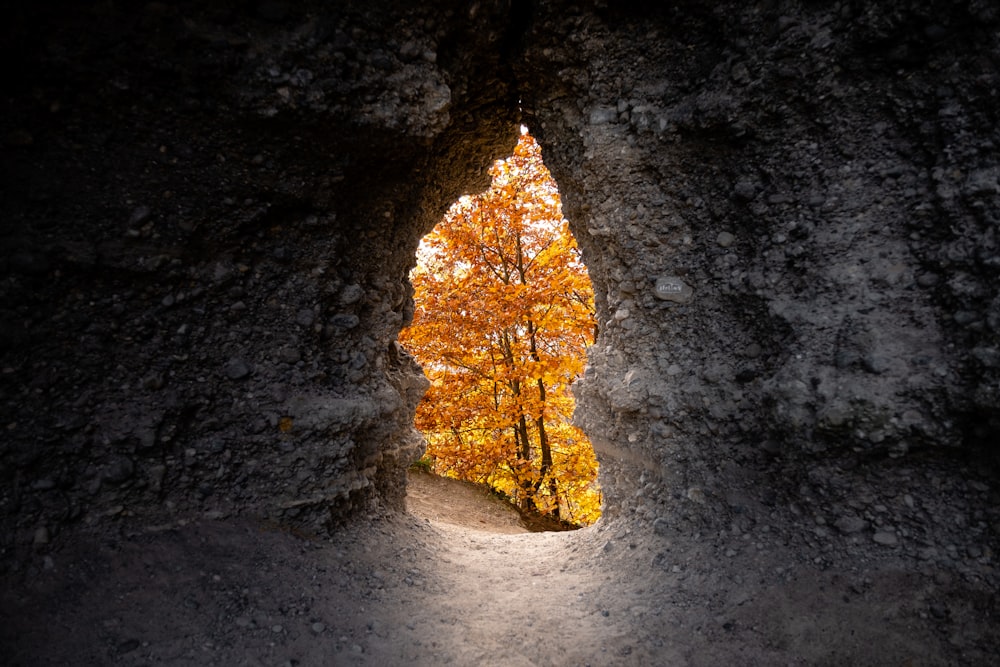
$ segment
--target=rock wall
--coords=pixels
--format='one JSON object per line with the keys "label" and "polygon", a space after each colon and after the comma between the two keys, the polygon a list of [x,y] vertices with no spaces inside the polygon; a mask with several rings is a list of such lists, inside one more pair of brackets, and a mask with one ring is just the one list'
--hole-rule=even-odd
{"label": "rock wall", "polygon": [[0,501],[6,554],[46,543],[64,525],[170,521],[247,512],[316,531],[353,512],[400,504],[405,468],[423,449],[411,417],[427,381],[394,339],[413,312],[407,276],[417,242],[460,194],[487,186],[486,167],[516,142],[513,94],[497,73],[505,21],[484,10],[474,22],[462,6],[415,9],[365,3],[314,6],[191,2],[113,8],[105,3],[24,7],[8,27],[6,59],[19,65],[3,118],[2,388],[4,423]]}
{"label": "rock wall", "polygon": [[[351,514],[399,504],[404,468],[421,450],[411,415],[426,382],[394,338],[413,312],[407,273],[418,241],[458,195],[485,187],[485,167],[511,149],[522,120],[540,140],[595,284],[601,333],[578,389],[578,416],[600,452],[609,520],[716,523],[781,500],[830,506],[872,484],[895,497],[897,471],[947,467],[962,485],[968,463],[990,462],[998,428],[998,123],[997,12],[989,2],[680,2],[649,10],[609,3],[451,2],[244,3],[153,2],[136,8],[53,2],[13,10],[2,43],[17,72],[4,95],[0,358],[5,437],[0,445],[0,509],[7,558],[43,547],[66,525],[122,525],[241,513],[320,530]],[[976,530],[993,530],[996,502],[987,485],[977,500]]]}
{"label": "rock wall", "polygon": [[[517,72],[527,115],[564,195],[565,211],[583,248],[597,295],[601,333],[578,391],[577,416],[601,451],[610,511],[654,519],[672,513],[729,522],[728,508],[744,508],[748,480],[758,480],[750,496],[775,506],[777,494],[828,496],[820,505],[851,498],[869,475],[879,477],[916,459],[996,461],[997,415],[997,129],[996,10],[981,3],[767,3],[680,3],[644,10],[596,6],[591,12],[554,7],[538,16]],[[859,467],[853,479],[833,481],[842,469]]]}

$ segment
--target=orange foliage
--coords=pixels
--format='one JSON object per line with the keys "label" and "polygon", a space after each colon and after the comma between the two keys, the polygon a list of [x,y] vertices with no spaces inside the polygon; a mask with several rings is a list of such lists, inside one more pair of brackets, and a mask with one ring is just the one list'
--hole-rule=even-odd
{"label": "orange foliage", "polygon": [[416,313],[413,324],[399,337],[422,364],[432,384],[417,412],[417,426],[428,440],[428,455],[438,473],[487,484],[524,506],[576,523],[590,524],[600,516],[600,493],[596,483],[597,463],[588,440],[569,420],[574,405],[568,386],[582,371],[586,347],[594,332],[592,291],[575,242],[562,216],[557,186],[542,162],[538,144],[525,132],[512,157],[492,165],[492,189],[475,196],[461,198],[422,244],[418,264],[410,276],[415,288]]}

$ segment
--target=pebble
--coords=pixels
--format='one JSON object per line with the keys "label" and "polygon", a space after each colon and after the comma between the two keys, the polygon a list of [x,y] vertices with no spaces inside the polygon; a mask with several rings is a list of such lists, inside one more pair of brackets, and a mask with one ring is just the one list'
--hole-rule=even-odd
{"label": "pebble", "polygon": [[235,619],[235,623],[238,627],[242,628],[246,628],[251,626],[252,622],[250,618],[244,616],[240,616]]}
{"label": "pebble", "polygon": [[311,625],[311,631],[316,634],[320,634],[324,632],[326,628],[325,624],[321,622],[316,622]]}
{"label": "pebble", "polygon": [[339,314],[332,317],[330,323],[333,327],[345,330],[349,330],[357,327],[360,322],[358,315],[347,313],[345,314]]}
{"label": "pebble", "polygon": [[276,624],[271,627],[271,631],[274,633],[280,633],[284,630],[283,626],[279,624]]}
{"label": "pebble", "polygon": [[944,606],[938,603],[930,603],[930,609],[931,615],[935,618],[940,620],[946,618],[949,614],[948,609]]}
{"label": "pebble", "polygon": [[302,309],[297,314],[296,319],[296,323],[302,326],[308,327],[313,325],[315,318],[315,313],[310,309]]}
{"label": "pebble", "polygon": [[718,234],[716,241],[720,247],[727,248],[731,246],[735,240],[735,236],[731,233],[727,231],[723,231]]}
{"label": "pebble", "polygon": [[129,220],[129,225],[133,226],[141,223],[148,219],[151,213],[150,207],[143,205],[134,209]]}
{"label": "pebble", "polygon": [[50,534],[48,528],[42,525],[41,527],[37,528],[34,534],[33,542],[35,546],[40,546],[48,544],[50,541]]}
{"label": "pebble", "polygon": [[119,645],[117,650],[119,654],[123,654],[128,653],[134,651],[139,648],[141,644],[138,640],[134,639],[130,639],[123,642]]}
{"label": "pebble", "polygon": [[234,358],[228,361],[225,367],[225,373],[228,378],[232,380],[239,380],[247,377],[250,373],[250,368],[242,359]]}
{"label": "pebble", "polygon": [[873,541],[884,546],[892,546],[898,544],[898,539],[894,533],[886,531],[878,531],[873,536]]}
{"label": "pebble", "polygon": [[617,109],[612,107],[606,107],[602,106],[594,109],[590,112],[589,121],[591,125],[596,125],[614,122],[618,117]]}
{"label": "pebble", "polygon": [[119,484],[123,483],[132,477],[135,467],[131,459],[127,457],[121,456],[113,459],[105,468],[102,475],[102,479],[112,484]]}
{"label": "pebble", "polygon": [[838,519],[834,522],[834,525],[841,533],[846,535],[860,532],[864,530],[868,527],[868,522],[858,517],[852,516],[845,516]]}
{"label": "pebble", "polygon": [[686,303],[690,301],[693,295],[693,289],[679,277],[675,276],[663,276],[656,281],[655,292],[656,297],[662,300],[680,303]]}
{"label": "pebble", "polygon": [[918,557],[922,560],[931,560],[937,558],[938,554],[938,550],[934,547],[926,547],[918,550]]}
{"label": "pebble", "polygon": [[340,302],[345,305],[351,305],[361,300],[364,296],[364,291],[362,287],[356,284],[345,286],[343,289],[340,296]]}
{"label": "pebble", "polygon": [[749,201],[755,197],[756,193],[756,187],[752,181],[748,180],[741,180],[734,186],[734,194],[740,199]]}

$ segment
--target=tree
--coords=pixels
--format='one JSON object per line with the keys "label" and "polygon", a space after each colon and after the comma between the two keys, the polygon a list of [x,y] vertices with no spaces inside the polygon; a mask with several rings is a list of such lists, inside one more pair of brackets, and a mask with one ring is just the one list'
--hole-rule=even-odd
{"label": "tree", "polygon": [[418,264],[412,273],[416,305],[414,322],[400,338],[422,364],[433,385],[417,410],[417,426],[428,440],[428,453],[437,472],[491,486],[523,506],[577,523],[592,523],[599,515],[600,495],[596,483],[597,462],[587,439],[569,422],[574,404],[568,386],[582,371],[585,348],[594,332],[593,295],[579,252],[562,215],[557,187],[543,163],[537,143],[524,131],[512,157],[492,165],[492,188],[481,194],[460,199],[422,244]]}

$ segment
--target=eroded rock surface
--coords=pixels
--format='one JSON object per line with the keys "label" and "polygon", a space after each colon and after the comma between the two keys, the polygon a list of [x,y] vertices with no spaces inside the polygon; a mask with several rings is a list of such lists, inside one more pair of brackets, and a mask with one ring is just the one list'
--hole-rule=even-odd
{"label": "eroded rock surface", "polygon": [[541,143],[594,282],[601,333],[577,390],[578,417],[600,452],[608,526],[660,539],[699,534],[709,560],[774,529],[788,548],[820,567],[868,559],[872,544],[914,568],[937,567],[996,602],[996,458],[1000,373],[998,10],[990,2],[664,3],[660,9],[624,8],[617,3],[450,2],[236,3],[34,3],[9,11],[2,55],[15,66],[4,91],[0,359],[4,438],[0,443],[0,501],[4,568],[20,571],[73,532],[239,514],[323,532],[345,517],[401,507],[405,467],[422,449],[411,418],[426,381],[394,339],[413,314],[407,275],[418,240],[460,194],[484,188],[488,163],[510,150],[524,121]]}
{"label": "eroded rock surface", "polygon": [[255,513],[317,529],[358,509],[400,504],[404,469],[423,447],[411,416],[427,382],[394,338],[413,313],[406,276],[418,240],[461,193],[482,188],[488,163],[510,150],[517,135],[513,95],[491,46],[501,40],[507,18],[486,12],[472,23],[462,7],[406,10],[360,3],[332,9],[286,6],[282,12],[242,12],[226,3],[149,4],[120,11],[99,5],[25,8],[10,27],[9,57],[22,64],[4,120],[3,388],[5,423],[3,499],[6,548],[21,550],[36,529],[119,517]]}

